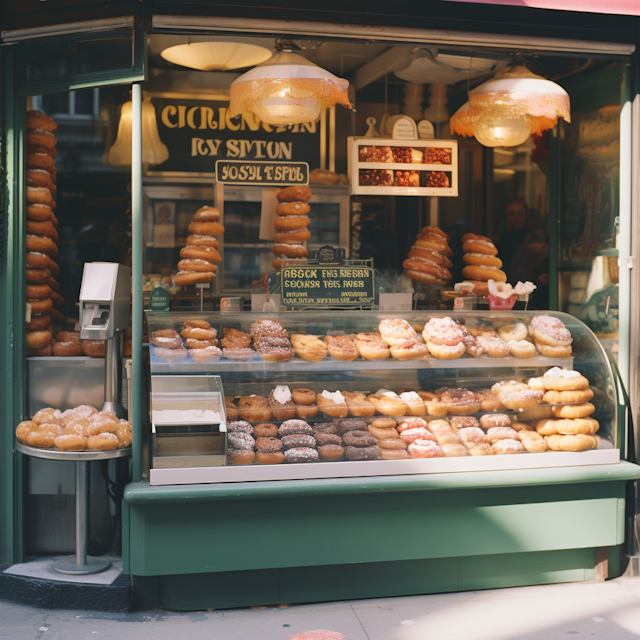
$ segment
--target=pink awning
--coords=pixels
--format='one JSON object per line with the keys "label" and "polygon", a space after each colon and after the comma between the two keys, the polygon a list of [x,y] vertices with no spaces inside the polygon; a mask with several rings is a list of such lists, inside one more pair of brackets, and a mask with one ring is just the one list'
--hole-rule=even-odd
{"label": "pink awning", "polygon": [[546,9],[618,15],[629,15],[640,16],[640,0],[445,0],[452,2],[463,2],[481,4],[502,5]]}

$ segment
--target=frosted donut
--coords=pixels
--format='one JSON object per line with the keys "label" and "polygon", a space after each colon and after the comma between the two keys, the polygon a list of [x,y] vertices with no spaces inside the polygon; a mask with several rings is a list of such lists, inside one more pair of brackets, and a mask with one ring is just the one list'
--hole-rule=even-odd
{"label": "frosted donut", "polygon": [[569,377],[564,377],[560,376],[556,377],[547,376],[543,376],[543,382],[545,390],[566,391],[584,390],[589,388],[589,382],[587,378],[581,375],[576,375]]}
{"label": "frosted donut", "polygon": [[[193,221],[198,222],[218,222],[220,218],[220,212],[217,208],[204,205],[196,212],[193,217]],[[219,235],[217,234],[211,234],[214,235]]]}
{"label": "frosted donut", "polygon": [[452,346],[436,344],[430,340],[427,344],[429,352],[435,357],[439,359],[456,359],[462,357],[466,350],[464,343],[462,341],[457,344]]}
{"label": "frosted donut", "polygon": [[58,239],[58,234],[53,224],[49,221],[39,221],[27,220],[26,225],[26,230],[28,234],[45,236],[51,238],[55,241]]}
{"label": "frosted donut", "polygon": [[37,203],[32,203],[27,205],[26,209],[27,219],[28,221],[44,222],[51,221],[54,216],[51,207],[45,204]]}
{"label": "frosted donut", "polygon": [[485,353],[491,357],[506,357],[509,353],[509,347],[499,336],[489,335],[483,334],[485,335],[479,335],[475,338]]}
{"label": "frosted donut", "polygon": [[415,330],[407,321],[401,318],[383,319],[379,324],[378,328],[381,337],[390,347],[406,341],[418,341],[418,336]]}
{"label": "frosted donut", "polygon": [[435,438],[431,432],[424,427],[412,427],[414,428],[405,429],[400,435],[400,439],[404,442],[409,445],[413,443],[418,440],[427,441],[431,441],[435,443]]}
{"label": "frosted donut", "polygon": [[26,235],[26,248],[28,252],[33,252],[44,253],[52,256],[56,256],[58,252],[57,246],[50,237],[42,237],[34,235]]}
{"label": "frosted donut", "polygon": [[474,394],[480,402],[480,410],[488,412],[492,412],[504,410],[504,406],[498,397],[493,394],[489,389],[482,389],[476,391]]}
{"label": "frosted donut", "polygon": [[49,298],[43,298],[45,299],[33,300],[27,300],[27,302],[31,307],[32,314],[43,314],[47,313],[51,309],[53,305],[53,301]]}
{"label": "frosted donut", "polygon": [[100,434],[89,436],[87,439],[87,448],[93,450],[114,450],[119,448],[119,442],[115,433],[100,433]]}
{"label": "frosted donut", "polygon": [[416,243],[419,241],[424,241],[442,247],[436,251],[443,252],[448,249],[448,241],[440,235],[430,232],[420,233],[417,237]]}
{"label": "frosted donut", "polygon": [[217,222],[191,222],[188,227],[188,231],[193,234],[199,235],[216,236],[222,235],[224,232],[224,226]]}
{"label": "frosted donut", "polygon": [[57,130],[57,125],[51,117],[37,110],[29,110],[27,113],[27,129],[41,129],[51,132]]}
{"label": "frosted donut", "polygon": [[429,320],[422,331],[423,339],[427,342],[431,342],[437,345],[455,346],[462,342],[464,336],[461,327],[449,317],[434,317]]}
{"label": "frosted donut", "polygon": [[216,329],[204,329],[195,327],[185,326],[181,331],[180,335],[185,338],[196,340],[212,340],[216,339],[217,333]]}
{"label": "frosted donut", "polygon": [[282,202],[276,205],[275,211],[278,216],[286,217],[289,216],[303,216],[310,212],[310,205],[306,202],[297,202]]}
{"label": "frosted donut", "polygon": [[27,268],[26,271],[26,278],[27,282],[34,283],[46,284],[51,277],[51,274],[49,270],[45,268],[41,269]]}
{"label": "frosted donut", "polygon": [[81,435],[75,434],[63,434],[54,439],[54,445],[57,449],[65,451],[80,451],[85,449],[87,445],[87,439]]}
{"label": "frosted donut", "polygon": [[498,257],[480,253],[465,253],[463,256],[463,261],[468,265],[475,265],[492,267],[500,269],[503,265],[503,262]]}
{"label": "frosted donut", "polygon": [[435,284],[437,279],[434,275],[424,272],[412,270],[405,270],[404,274],[411,279],[426,284]]}
{"label": "frosted donut", "polygon": [[443,266],[444,256],[438,252],[433,250],[420,247],[413,246],[410,250],[408,254],[408,258],[421,258],[429,260],[439,265]]}
{"label": "frosted donut", "polygon": [[54,356],[62,356],[66,357],[75,356],[79,356],[83,355],[83,351],[81,345],[77,342],[67,342],[53,341],[52,346],[52,352]]}
{"label": "frosted donut", "polygon": [[215,274],[211,272],[209,272],[179,271],[174,277],[175,284],[179,286],[187,286],[202,283],[208,283],[212,281]]}
{"label": "frosted donut", "polygon": [[536,342],[538,342],[552,346],[569,346],[572,341],[571,333],[566,328],[563,322],[554,317],[545,315],[533,317],[530,324],[530,329]]}
{"label": "frosted donut", "polygon": [[308,202],[312,196],[311,190],[306,184],[301,186],[291,186],[280,190],[276,196],[279,202],[292,202],[299,201]]}
{"label": "frosted donut", "polygon": [[478,420],[471,416],[453,416],[450,420],[451,427],[456,430],[464,429],[469,428],[479,428],[480,424]]}
{"label": "frosted donut", "polygon": [[216,264],[221,262],[222,258],[216,248],[208,246],[195,246],[187,245],[180,250],[180,257],[186,259],[200,259],[209,261]]}
{"label": "frosted donut", "polygon": [[550,357],[563,358],[571,356],[572,352],[572,346],[552,346],[535,341],[535,346],[540,353],[545,356]]}
{"label": "frosted donut", "polygon": [[463,283],[468,283],[473,285],[473,296],[488,296],[488,284],[486,281],[472,280],[464,280]]}
{"label": "frosted donut", "polygon": [[208,273],[206,272],[214,273],[217,271],[217,267],[207,260],[199,259],[184,259],[179,261],[177,266],[180,271],[203,272]]}
{"label": "frosted donut", "polygon": [[29,349],[37,349],[41,348],[50,343],[53,337],[51,331],[47,330],[43,330],[39,331],[29,331],[25,332],[25,336],[26,346]]}
{"label": "frosted donut", "polygon": [[180,348],[182,345],[182,341],[175,330],[167,329],[165,330],[160,330],[152,332],[150,341],[152,345],[159,347],[174,349]]}
{"label": "frosted donut", "polygon": [[507,280],[506,274],[501,270],[495,267],[476,265],[469,265],[464,267],[462,271],[464,277],[473,280],[487,281],[491,279],[497,282],[506,282]]}
{"label": "frosted donut", "polygon": [[469,239],[463,242],[462,248],[465,253],[474,253],[494,256],[498,253],[497,249],[493,243],[487,239]]}
{"label": "frosted donut", "polygon": [[47,170],[53,179],[55,179],[55,164],[53,158],[47,153],[34,152],[30,153],[27,153],[27,168],[37,168]]}
{"label": "frosted donut", "polygon": [[498,328],[498,333],[505,342],[525,340],[528,336],[528,331],[526,326],[523,323],[519,322],[505,325]]}
{"label": "frosted donut", "polygon": [[219,248],[219,241],[212,236],[192,234],[187,236],[186,243],[187,246],[207,246],[212,247],[216,249]]}
{"label": "frosted donut", "polygon": [[35,413],[32,418],[32,422],[39,426],[43,424],[56,424],[60,421],[62,414],[58,409],[54,409],[50,407],[42,409]]}
{"label": "frosted donut", "polygon": [[305,242],[309,240],[311,236],[311,234],[308,228],[297,229],[273,234],[275,243],[283,243],[287,244],[290,243]]}
{"label": "frosted donut", "polygon": [[272,253],[276,256],[280,256],[282,255],[290,257],[307,257],[308,253],[307,249],[303,245],[297,244],[290,244],[280,243],[274,245],[272,249]]}
{"label": "frosted donut", "polygon": [[305,215],[293,215],[291,216],[279,217],[275,219],[273,223],[276,230],[282,232],[296,230],[300,230],[307,227],[310,223],[309,217]]}
{"label": "frosted donut", "polygon": [[55,204],[48,188],[44,187],[35,187],[27,186],[26,191],[26,199],[27,203],[38,203],[47,205],[53,209]]}
{"label": "frosted donut", "polygon": [[520,340],[518,341],[512,340],[507,343],[510,352],[513,356],[521,358],[529,358],[535,356],[536,349],[534,345],[526,340]]}
{"label": "frosted donut", "polygon": [[30,323],[25,323],[25,329],[29,331],[50,330],[52,323],[50,316],[47,314],[40,315],[32,315]]}
{"label": "frosted donut", "polygon": [[50,268],[51,259],[48,255],[44,253],[34,252],[28,252],[26,255],[26,263],[27,267],[38,268]]}
{"label": "frosted donut", "polygon": [[118,438],[119,448],[125,448],[131,446],[132,440],[132,426],[125,420],[120,420],[118,428],[116,432],[116,437]]}
{"label": "frosted donut", "polygon": [[39,128],[27,130],[26,140],[28,145],[34,145],[52,149],[56,146],[56,139],[52,132]]}
{"label": "frosted donut", "polygon": [[591,389],[586,389],[582,390],[562,391],[551,390],[544,392],[543,401],[549,404],[580,404],[588,402],[592,399],[594,394]]}

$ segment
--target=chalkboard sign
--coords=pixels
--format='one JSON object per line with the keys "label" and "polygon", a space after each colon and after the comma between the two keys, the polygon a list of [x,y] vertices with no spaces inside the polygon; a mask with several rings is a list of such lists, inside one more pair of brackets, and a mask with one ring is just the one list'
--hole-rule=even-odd
{"label": "chalkboard sign", "polygon": [[358,266],[315,266],[304,265],[300,266],[283,267],[281,271],[281,301],[284,306],[294,308],[332,306],[344,306],[371,307],[374,301],[374,270],[368,267]]}
{"label": "chalkboard sign", "polygon": [[309,181],[309,164],[301,162],[274,162],[220,160],[216,162],[216,181],[222,184],[275,186],[284,185],[306,185]]}
{"label": "chalkboard sign", "polygon": [[320,122],[278,126],[272,126],[262,122],[251,113],[233,118],[228,117],[229,101],[211,100],[199,100],[161,97],[151,99],[155,109],[159,135],[162,141],[168,147],[169,157],[164,163],[152,166],[153,172],[214,173],[216,160],[230,160],[276,162],[305,162],[312,168],[320,167]]}

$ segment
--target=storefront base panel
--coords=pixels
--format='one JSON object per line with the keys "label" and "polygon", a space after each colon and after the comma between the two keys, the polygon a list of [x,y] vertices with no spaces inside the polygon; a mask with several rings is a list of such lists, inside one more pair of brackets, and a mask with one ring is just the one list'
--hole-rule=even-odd
{"label": "storefront base panel", "polygon": [[595,548],[554,551],[400,561],[320,566],[168,576],[134,579],[134,609],[158,607],[180,611],[345,600],[427,594],[590,580],[595,578]]}

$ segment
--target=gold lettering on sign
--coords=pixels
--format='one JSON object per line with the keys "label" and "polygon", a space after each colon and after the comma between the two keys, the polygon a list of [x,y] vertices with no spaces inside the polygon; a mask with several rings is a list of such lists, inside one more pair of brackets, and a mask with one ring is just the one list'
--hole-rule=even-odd
{"label": "gold lettering on sign", "polygon": [[178,123],[174,123],[169,120],[169,116],[174,116],[177,112],[177,108],[172,105],[168,105],[162,110],[161,119],[164,125],[168,128],[176,128],[178,125]]}

